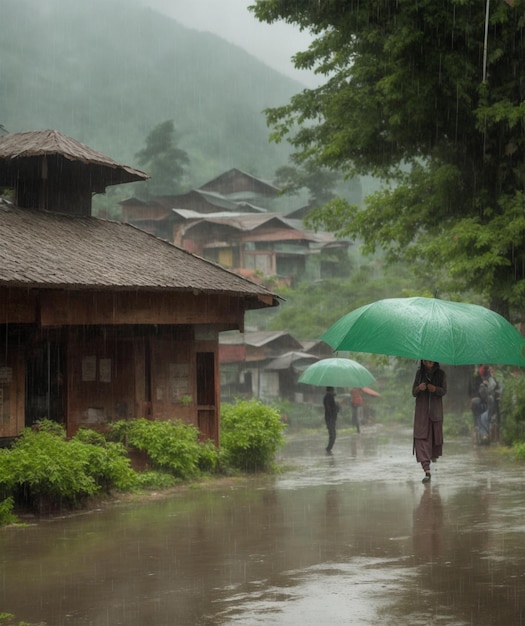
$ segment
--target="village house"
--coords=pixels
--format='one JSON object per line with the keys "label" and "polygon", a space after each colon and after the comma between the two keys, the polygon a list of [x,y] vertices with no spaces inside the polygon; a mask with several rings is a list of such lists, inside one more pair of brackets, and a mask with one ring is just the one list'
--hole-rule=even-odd
{"label": "village house", "polygon": [[[284,399],[302,403],[304,391],[308,392],[308,386],[298,383],[299,374],[309,365],[319,360],[319,356],[308,352],[300,341],[286,331],[248,331],[243,333],[235,332],[223,333],[220,338],[219,355],[221,366],[221,396],[229,401],[237,397],[249,398],[258,397],[266,401],[273,401]],[[331,348],[323,343],[330,355],[333,355]],[[312,347],[317,347],[317,342],[312,342]]]}
{"label": "village house", "polygon": [[0,440],[8,440],[42,417],[62,422],[71,436],[82,426],[103,429],[114,420],[144,417],[157,421],[178,418],[198,426],[203,437],[219,443],[220,378],[219,367],[219,333],[228,330],[243,330],[245,311],[278,305],[278,297],[261,286],[129,224],[98,219],[91,215],[91,198],[94,193],[103,193],[107,186],[147,179],[145,173],[119,164],[104,155],[56,131],[37,131],[5,135],[0,140],[0,187],[13,190],[13,201],[0,200]]}
{"label": "village house", "polygon": [[348,241],[337,239],[330,233],[307,230],[300,219],[293,219],[280,212],[268,210],[279,194],[278,187],[234,168],[198,188],[175,196],[159,196],[145,201],[134,197],[120,202],[123,220],[232,270],[241,275],[257,280],[269,276],[275,277],[279,284],[292,285],[303,279],[315,280],[344,275],[348,268]]}

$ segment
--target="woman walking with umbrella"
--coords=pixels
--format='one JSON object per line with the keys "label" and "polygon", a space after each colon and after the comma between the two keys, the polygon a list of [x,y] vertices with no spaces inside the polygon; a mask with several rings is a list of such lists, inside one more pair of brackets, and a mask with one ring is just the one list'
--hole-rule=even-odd
{"label": "woman walking with umbrella", "polygon": [[416,458],[425,472],[425,476],[422,482],[426,483],[431,480],[430,463],[442,455],[443,435],[443,406],[442,399],[447,390],[446,375],[437,362],[422,359],[420,368],[416,373],[411,394],[415,397],[414,428],[413,433]]}

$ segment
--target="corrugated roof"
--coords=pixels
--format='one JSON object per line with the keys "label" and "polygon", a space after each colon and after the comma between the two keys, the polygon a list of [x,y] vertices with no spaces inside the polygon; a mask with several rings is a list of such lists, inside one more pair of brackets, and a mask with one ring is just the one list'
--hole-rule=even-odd
{"label": "corrugated roof", "polygon": [[263,287],[219,266],[128,224],[103,220],[92,217],[81,217],[19,208],[0,199],[0,285],[54,288],[113,290],[174,290],[229,294],[277,297]]}
{"label": "corrugated roof", "polygon": [[221,333],[220,338],[220,343],[232,345],[237,344],[243,344],[255,347],[261,347],[277,340],[286,340],[292,345],[301,350],[302,344],[289,333],[285,331],[250,331],[245,333],[231,332]]}
{"label": "corrugated roof", "polygon": [[237,168],[232,168],[204,184],[199,188],[206,190],[215,187],[224,182],[230,182],[234,180],[236,176],[240,174],[241,176],[253,181],[262,187],[264,187],[273,194],[279,193],[280,189],[268,181],[257,177],[249,173]]}
{"label": "corrugated roof", "polygon": [[[41,156],[55,156],[64,158],[70,161],[109,169],[113,171],[111,184],[139,181],[150,177],[145,173],[125,165],[121,165],[109,157],[55,130],[41,130],[6,134],[0,138],[0,160],[8,167],[19,161]],[[115,171],[119,173],[118,177],[115,176]]]}
{"label": "corrugated roof", "polygon": [[293,366],[297,369],[305,368],[310,364],[319,360],[319,357],[303,352],[292,351],[279,356],[273,360],[263,369],[270,370],[283,370],[288,369]]}
{"label": "corrugated roof", "polygon": [[186,193],[173,196],[161,197],[157,199],[171,209],[184,209],[187,203],[195,203],[195,201],[200,201],[208,205],[229,211],[239,211],[239,205],[220,194],[215,192],[198,189],[193,189]]}
{"label": "corrugated roof", "polygon": [[261,227],[275,230],[270,234],[267,229],[259,236],[254,235],[251,240],[256,241],[303,240],[324,245],[334,243],[340,246],[349,246],[348,242],[337,239],[329,233],[321,231],[317,232],[303,229],[301,220],[290,220],[277,213],[254,214],[250,213],[232,213],[227,215],[223,213],[195,214],[184,213],[179,209],[176,213],[191,223],[187,226],[186,233],[190,233],[192,229],[204,223],[209,223],[227,226],[242,232],[252,232]]}

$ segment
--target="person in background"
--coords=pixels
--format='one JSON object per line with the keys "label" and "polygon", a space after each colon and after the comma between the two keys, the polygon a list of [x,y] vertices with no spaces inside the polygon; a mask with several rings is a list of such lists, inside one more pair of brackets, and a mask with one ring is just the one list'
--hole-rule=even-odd
{"label": "person in background", "polygon": [[430,463],[436,461],[438,457],[442,456],[443,436],[443,404],[442,399],[447,390],[446,375],[437,362],[422,359],[421,365],[416,373],[412,389],[412,394],[415,398],[415,406],[413,436],[413,449],[416,455],[416,459],[421,465],[425,473],[422,483],[428,483],[431,479]]}
{"label": "person in background", "polygon": [[477,443],[490,443],[491,431],[494,431],[494,436],[497,440],[497,434],[499,418],[498,403],[499,405],[499,384],[495,378],[493,368],[486,364],[482,364],[478,368],[476,373],[472,379],[469,386],[469,393],[471,400],[471,407]]}
{"label": "person in background", "polygon": [[495,442],[499,440],[500,414],[499,405],[500,407],[501,393],[501,388],[495,376],[495,371],[493,366],[489,366],[489,393],[491,393],[493,400],[492,409],[490,417],[491,440]]}
{"label": "person in background", "polygon": [[356,426],[357,433],[360,433],[359,414],[359,409],[363,404],[363,400],[360,388],[352,388],[350,394],[350,399],[352,410],[352,424]]}
{"label": "person in background", "polygon": [[328,443],[326,449],[327,454],[331,454],[336,437],[336,427],[337,415],[339,411],[339,406],[335,399],[335,392],[334,388],[329,386],[330,387],[326,387],[326,392],[323,399],[325,421],[328,432]]}

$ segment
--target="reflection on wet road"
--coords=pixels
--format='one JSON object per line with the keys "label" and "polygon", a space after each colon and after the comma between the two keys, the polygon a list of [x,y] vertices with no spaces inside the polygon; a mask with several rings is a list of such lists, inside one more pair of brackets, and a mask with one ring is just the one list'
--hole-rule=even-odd
{"label": "reflection on wet road", "polygon": [[291,436],[279,460],[292,468],[285,473],[210,490],[196,489],[185,491],[169,499],[111,508],[72,518],[43,522],[27,528],[11,528],[0,530],[0,612],[13,612],[19,620],[52,626],[79,625],[173,626],[178,625],[342,625],[525,625],[525,495],[521,467],[503,461],[495,449],[475,448],[469,440],[446,442],[443,458],[434,466],[432,484],[421,485],[422,472],[411,455],[411,432],[370,429],[339,436],[332,456],[324,455],[324,432]]}

